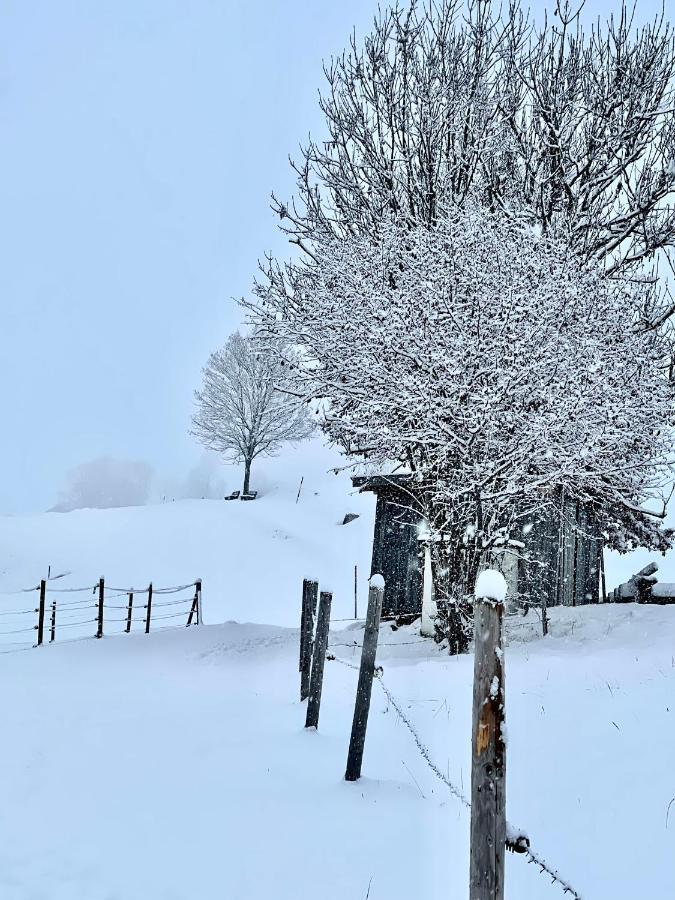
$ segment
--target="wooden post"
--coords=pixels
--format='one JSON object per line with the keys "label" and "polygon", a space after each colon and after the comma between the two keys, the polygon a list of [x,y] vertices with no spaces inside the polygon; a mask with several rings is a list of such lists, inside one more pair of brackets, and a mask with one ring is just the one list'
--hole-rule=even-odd
{"label": "wooden post", "polygon": [[543,636],[547,636],[548,632],[548,625],[547,602],[546,594],[542,594],[541,606],[542,626]]}
{"label": "wooden post", "polygon": [[104,596],[104,578],[100,578],[99,583],[98,606],[97,629],[96,638],[102,638],[103,634]]}
{"label": "wooden post", "polygon": [[318,582],[304,578],[303,583],[301,623],[299,672],[301,676],[300,695],[301,702],[308,698],[310,690],[310,673],[312,661],[312,646],[314,631],[314,622],[318,593]]}
{"label": "wooden post", "polygon": [[52,601],[51,617],[50,642],[55,642],[56,624],[56,601]]}
{"label": "wooden post", "polygon": [[151,616],[152,598],[152,583],[150,583],[148,590],[148,597],[145,628],[145,633],[149,635],[150,629]]}
{"label": "wooden post", "polygon": [[197,612],[198,596],[197,588],[197,584],[195,582],[195,592],[193,600],[190,608],[186,626],[187,627],[191,626]]}
{"label": "wooden post", "polygon": [[357,588],[358,584],[357,569],[357,564],[354,567],[354,620],[358,619],[358,601]]}
{"label": "wooden post", "polygon": [[38,613],[37,638],[37,646],[41,646],[43,642],[44,630],[45,602],[46,588],[46,580],[40,580],[40,589]]}
{"label": "wooden post", "polygon": [[332,593],[321,591],[315,639],[313,651],[311,671],[311,677],[305,727],[318,728],[323,676],[330,623],[330,612],[332,600]]}
{"label": "wooden post", "polygon": [[363,643],[352,728],[345,777],[346,781],[356,781],[361,775],[362,763],[375,666],[381,612],[384,593],[384,578],[375,574],[370,580],[367,615]]}
{"label": "wooden post", "polygon": [[202,610],[202,582],[201,578],[196,580],[196,591],[197,599],[196,610],[197,616],[196,623],[199,625],[203,625]]}
{"label": "wooden post", "polygon": [[502,639],[503,603],[477,597],[475,605],[475,641],[472,754],[470,854],[470,900],[504,900],[504,866],[506,831],[505,802],[505,746],[503,725],[505,696]]}
{"label": "wooden post", "polygon": [[132,590],[128,595],[128,601],[127,618],[126,625],[125,629],[126,633],[130,633],[132,624],[133,600],[134,595]]}

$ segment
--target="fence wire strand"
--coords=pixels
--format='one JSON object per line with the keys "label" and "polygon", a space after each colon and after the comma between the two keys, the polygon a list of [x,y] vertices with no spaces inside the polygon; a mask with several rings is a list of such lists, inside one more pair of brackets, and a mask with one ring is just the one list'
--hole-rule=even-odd
{"label": "fence wire strand", "polygon": [[[401,720],[408,729],[420,754],[434,774],[466,808],[470,810],[470,802],[460,789],[442,772],[432,759],[430,751],[422,741],[416,729],[384,682],[382,675],[376,667],[374,676],[388,701],[398,714]],[[564,894],[569,894],[576,900],[582,900],[582,896],[571,886],[570,882],[565,879],[529,846],[521,853],[526,857],[528,862],[538,867],[541,873],[549,876],[551,880],[561,888]],[[333,654],[326,658],[358,671],[360,667],[343,660]],[[520,834],[520,830],[507,825],[507,830]]]}

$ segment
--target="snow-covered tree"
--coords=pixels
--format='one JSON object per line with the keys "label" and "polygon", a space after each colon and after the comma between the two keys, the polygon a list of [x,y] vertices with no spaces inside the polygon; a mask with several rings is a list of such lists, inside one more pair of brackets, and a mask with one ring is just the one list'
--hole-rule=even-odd
{"label": "snow-covered tree", "polygon": [[244,463],[243,492],[249,492],[252,462],[260,455],[274,455],[283,443],[303,440],[311,434],[313,426],[304,408],[281,390],[286,379],[284,364],[277,355],[264,352],[249,338],[236,332],[229,337],[225,345],[211,355],[203,371],[203,382],[201,390],[195,392],[196,409],[192,421],[192,434],[205,446],[223,455],[229,460]]}
{"label": "snow-covered tree", "polygon": [[439,214],[433,227],[397,220],[381,223],[377,240],[365,233],[326,239],[314,247],[312,260],[288,267],[281,276],[294,287],[290,294],[265,281],[258,285],[258,300],[250,305],[259,328],[301,352],[287,361],[298,396],[322,401],[324,431],[354,459],[364,459],[381,471],[396,461],[418,475],[419,485],[412,499],[440,539],[433,544],[436,572],[445,574],[435,591],[470,593],[478,566],[508,541],[510,525],[554,504],[560,492],[592,506],[612,546],[668,547],[670,536],[660,529],[672,455],[673,387],[667,373],[667,347],[663,328],[643,326],[652,319],[653,287],[617,275],[609,280],[603,267],[570,250],[567,233],[558,237],[467,202]]}
{"label": "snow-covered tree", "polygon": [[309,142],[294,165],[297,176],[297,195],[289,201],[272,201],[288,237],[311,254],[315,242],[365,231],[374,235],[390,214],[418,222],[434,222],[440,210],[470,199],[513,218],[526,219],[544,230],[563,227],[578,254],[607,262],[610,270],[636,266],[675,245],[675,46],[674,33],[662,16],[639,28],[630,7],[620,2],[611,19],[584,32],[579,4],[559,0],[552,18],[535,21],[520,0],[504,3],[491,0],[410,0],[381,10],[362,46],[353,38],[349,49],[325,66],[326,84],[320,100],[327,133]]}

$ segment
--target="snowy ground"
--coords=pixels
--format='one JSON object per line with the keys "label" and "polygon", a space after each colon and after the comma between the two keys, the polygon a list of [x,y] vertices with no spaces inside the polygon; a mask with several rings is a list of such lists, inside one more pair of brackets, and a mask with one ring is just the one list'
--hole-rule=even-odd
{"label": "snowy ground", "polygon": [[[0,896],[14,900],[186,900],[197,898],[299,898],[319,895],[332,900],[375,900],[467,898],[468,815],[423,761],[408,731],[376,685],[361,782],[347,785],[343,777],[357,672],[334,661],[327,664],[319,732],[304,733],[304,709],[297,699],[297,632],[287,628],[233,624],[50,646],[0,657],[0,686],[4,731],[0,789],[4,812],[0,826]],[[508,817],[527,830],[535,848],[589,900],[674,897],[675,807],[675,779],[668,764],[675,741],[674,608],[629,606],[553,611],[551,637],[524,640],[530,630],[520,628],[507,653]],[[461,787],[468,785],[471,657],[449,658],[411,632],[383,627],[379,657],[386,681],[443,772]],[[546,900],[563,894],[520,858],[508,855],[506,896],[512,900]],[[333,651],[349,662],[359,651],[339,645],[361,638],[358,626],[332,635]]]}
{"label": "snowy ground", "polygon": [[[65,588],[95,584],[102,575],[109,586],[145,588],[151,580],[155,588],[203,579],[204,621],[209,624],[232,620],[291,626],[298,624],[302,577],[320,578],[322,588],[334,591],[333,618],[354,616],[354,566],[358,572],[358,600],[362,612],[366,605],[375,507],[374,495],[354,492],[347,474],[334,475],[329,467],[340,460],[327,450],[315,445],[311,454],[267,460],[256,481],[260,494],[256,501],[186,500],[148,506],[0,518],[0,649],[10,643],[31,643],[36,594],[12,593],[37,584],[51,566],[52,576],[67,572],[67,576],[51,582],[46,604],[57,601],[57,622],[91,620],[83,628],[68,625],[70,638],[95,632],[93,593],[71,594],[58,593]],[[106,616],[105,631],[110,634],[124,629],[122,609]],[[345,513],[358,513],[359,518],[342,526]],[[124,605],[124,595],[109,600]],[[82,599],[82,607],[64,605]],[[29,610],[14,617],[7,611]],[[57,627],[57,639],[67,634]]]}
{"label": "snowy ground", "polygon": [[[300,469],[280,459],[255,502],[185,501],[143,508],[0,518],[0,645],[0,694],[4,731],[0,787],[0,898],[11,900],[251,900],[320,897],[326,900],[467,899],[468,817],[465,809],[428,767],[399,715],[376,684],[361,782],[346,785],[344,774],[357,672],[337,661],[327,661],[320,729],[306,734],[298,690],[298,619],[301,579],[310,574],[334,592],[333,619],[353,615],[353,566],[359,565],[359,609],[365,609],[374,509],[374,497],[352,495],[347,476],[327,476],[325,458]],[[542,640],[536,613],[507,620],[508,819],[528,831],[534,848],[588,900],[675,897],[675,776],[670,765],[675,739],[675,607],[613,606],[551,610],[551,635]],[[66,641],[19,653],[11,644],[11,623],[34,619],[5,614],[36,596],[8,593],[36,583],[51,565],[53,573],[71,572],[51,586],[93,584],[102,573],[111,585],[177,584],[203,577],[205,627],[111,636],[121,625],[106,621],[106,638]],[[441,771],[463,791],[470,780],[471,655],[452,659],[409,627],[395,632],[383,625],[378,655],[385,681]],[[562,891],[520,858],[508,855],[506,896],[511,900],[562,899]],[[342,662],[358,663],[362,624],[334,621],[331,648]],[[361,516],[346,527],[340,524],[347,511]]]}

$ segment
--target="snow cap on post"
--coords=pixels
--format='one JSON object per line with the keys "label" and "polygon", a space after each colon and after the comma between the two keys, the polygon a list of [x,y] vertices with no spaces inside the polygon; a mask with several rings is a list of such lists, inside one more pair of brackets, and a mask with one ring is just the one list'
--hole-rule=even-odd
{"label": "snow cap on post", "polygon": [[371,587],[384,591],[385,583],[384,577],[380,574],[372,574],[369,580],[369,583]]}
{"label": "snow cap on post", "polygon": [[491,600],[498,603],[503,603],[505,599],[507,591],[507,584],[502,574],[495,570],[489,569],[480,573],[476,582],[475,591],[475,596],[476,600]]}

